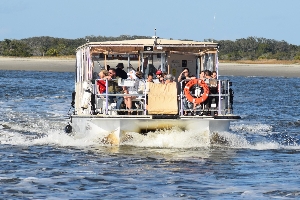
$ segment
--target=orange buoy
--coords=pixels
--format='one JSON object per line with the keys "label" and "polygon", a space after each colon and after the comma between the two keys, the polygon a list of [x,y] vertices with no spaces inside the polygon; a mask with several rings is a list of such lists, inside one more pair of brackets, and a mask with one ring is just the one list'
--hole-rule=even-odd
{"label": "orange buoy", "polygon": [[[208,85],[202,80],[198,79],[191,79],[186,85],[184,89],[184,92],[185,96],[187,99],[189,101],[196,104],[200,104],[207,100],[209,93],[210,93]],[[195,86],[193,85],[198,85],[203,88],[204,92],[203,93],[200,97],[193,97],[190,92],[191,87]]]}

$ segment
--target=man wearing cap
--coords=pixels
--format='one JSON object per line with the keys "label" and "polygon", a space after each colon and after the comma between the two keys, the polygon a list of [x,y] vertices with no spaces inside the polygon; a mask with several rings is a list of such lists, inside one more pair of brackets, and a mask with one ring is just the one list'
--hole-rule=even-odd
{"label": "man wearing cap", "polygon": [[162,75],[162,71],[158,70],[156,72],[156,78],[158,78],[159,79]]}
{"label": "man wearing cap", "polygon": [[164,82],[163,78],[164,80],[163,74],[161,70],[157,70],[155,74],[156,76],[154,80],[155,83],[164,83]]}

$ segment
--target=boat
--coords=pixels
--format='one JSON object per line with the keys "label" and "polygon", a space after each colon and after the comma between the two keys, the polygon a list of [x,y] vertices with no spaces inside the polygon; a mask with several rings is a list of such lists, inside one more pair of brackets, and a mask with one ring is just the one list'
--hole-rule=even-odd
{"label": "boat", "polygon": [[[150,133],[159,130],[168,130],[175,127],[181,130],[183,134],[187,131],[196,131],[200,134],[212,134],[221,131],[228,131],[231,122],[241,118],[233,113],[233,97],[232,82],[228,79],[222,80],[219,75],[218,58],[219,43],[210,42],[186,41],[170,39],[165,39],[154,36],[152,38],[118,41],[88,42],[77,48],[76,53],[76,67],[75,90],[72,96],[72,105],[75,109],[70,115],[70,120],[65,132],[71,132],[79,137],[84,137],[90,134],[98,135],[100,142],[112,145],[120,145],[133,136],[129,133],[137,133],[146,137]],[[119,66],[120,61],[124,61],[122,64],[128,76],[132,73],[141,72],[142,76],[138,79],[122,79],[118,77],[104,80],[105,86],[104,90],[108,91],[110,82],[117,83],[119,88],[131,88],[132,93],[99,93],[98,88],[99,75],[100,70],[106,70],[110,67]],[[116,106],[115,98],[122,98],[130,96],[132,100],[132,105],[131,109]],[[173,79],[169,84],[163,84],[155,79],[157,71],[163,72]],[[193,78],[189,82],[185,81],[178,82],[177,79],[184,69],[188,69]],[[199,76],[201,71],[216,71],[217,75],[215,79],[205,79]],[[147,82],[148,73],[154,77],[153,82]],[[127,60],[119,60],[125,57]]]}

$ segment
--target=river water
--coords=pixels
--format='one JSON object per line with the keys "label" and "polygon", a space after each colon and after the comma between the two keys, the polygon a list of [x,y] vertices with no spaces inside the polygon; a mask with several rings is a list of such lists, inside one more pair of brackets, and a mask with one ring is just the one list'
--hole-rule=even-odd
{"label": "river water", "polygon": [[228,77],[233,83],[235,113],[241,115],[242,119],[231,124],[229,132],[219,133],[218,140],[210,144],[195,141],[191,133],[183,133],[178,130],[162,131],[131,144],[118,147],[107,146],[92,138],[79,138],[64,133],[64,128],[68,121],[67,116],[71,101],[71,94],[74,89],[74,73],[68,73],[17,71],[1,71],[0,78],[0,199],[137,199],[145,198],[154,199],[230,199],[234,198],[259,199],[268,199],[272,198],[287,199],[300,198],[300,141],[299,96],[300,78],[270,77]]}

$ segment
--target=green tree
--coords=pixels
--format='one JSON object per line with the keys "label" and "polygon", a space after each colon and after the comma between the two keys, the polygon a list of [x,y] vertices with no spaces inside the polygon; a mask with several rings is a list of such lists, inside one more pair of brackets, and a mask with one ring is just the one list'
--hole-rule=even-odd
{"label": "green tree", "polygon": [[57,49],[53,48],[50,48],[46,53],[47,56],[58,56],[59,53]]}
{"label": "green tree", "polygon": [[26,43],[22,42],[23,41],[13,40],[5,39],[3,44],[2,51],[2,55],[7,56],[25,57],[27,57],[31,56],[31,50]]}

